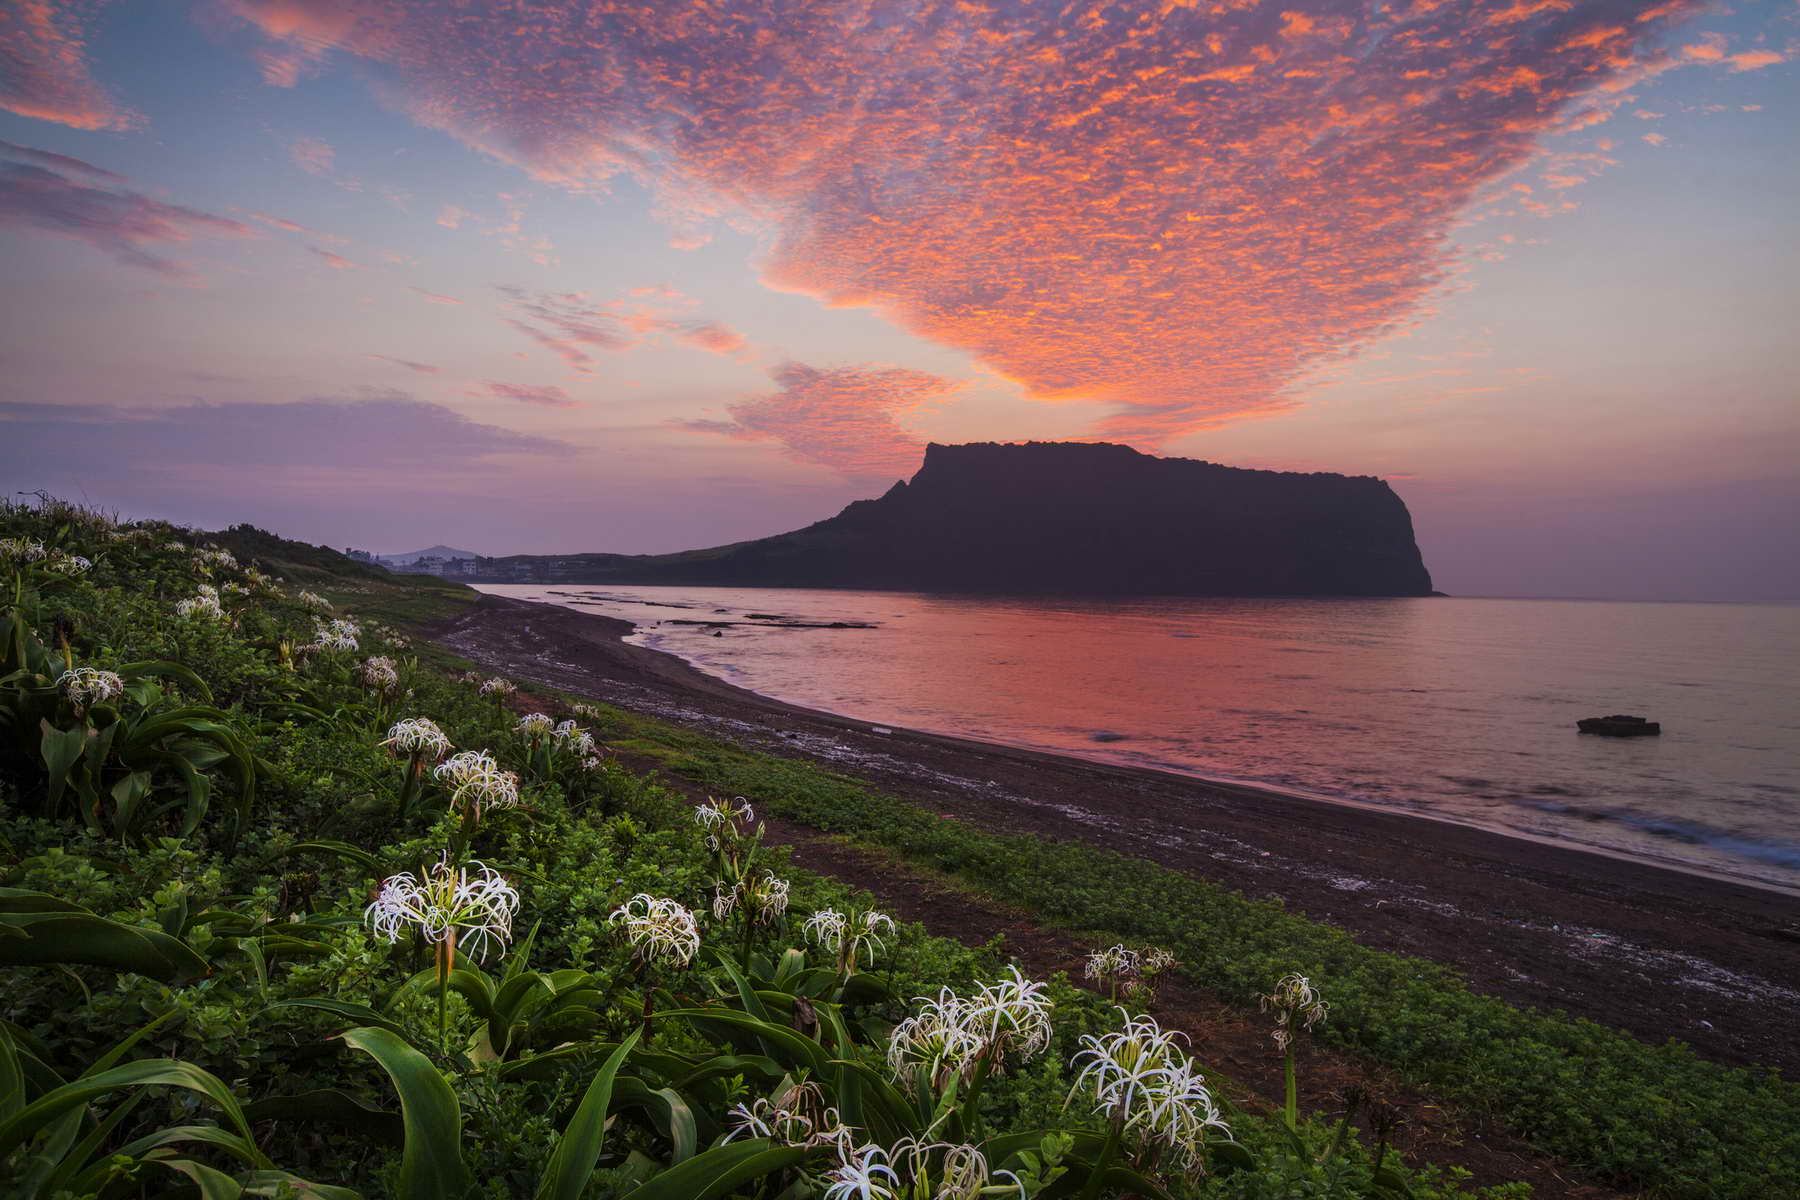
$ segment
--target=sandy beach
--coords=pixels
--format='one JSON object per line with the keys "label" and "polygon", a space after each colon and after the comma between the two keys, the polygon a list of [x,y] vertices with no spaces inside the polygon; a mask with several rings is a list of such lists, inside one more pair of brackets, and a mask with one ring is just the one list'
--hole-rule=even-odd
{"label": "sandy beach", "polygon": [[1422,956],[1460,968],[1475,989],[1524,1005],[1563,1010],[1627,1030],[1650,1043],[1676,1038],[1720,1063],[1772,1067],[1800,1079],[1800,897],[1779,891],[1412,816],[859,722],[762,697],[701,673],[677,658],[623,643],[631,624],[557,606],[486,596],[431,637],[449,650],[521,680],[561,688],[760,750],[816,761],[936,812],[999,831],[1089,842],[1205,878],[1342,928],[1372,947]]}

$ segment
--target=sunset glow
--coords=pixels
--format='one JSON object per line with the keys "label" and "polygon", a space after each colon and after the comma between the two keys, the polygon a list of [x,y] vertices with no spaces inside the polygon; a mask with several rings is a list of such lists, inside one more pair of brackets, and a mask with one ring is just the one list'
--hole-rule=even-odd
{"label": "sunset glow", "polygon": [[[1733,8],[1607,0],[839,3],[489,3],[456,14],[381,0],[197,0],[189,6],[34,2],[0,14],[0,235],[10,267],[4,466],[8,480],[198,522],[250,518],[314,540],[398,550],[450,539],[487,551],[682,550],[804,525],[913,471],[925,441],[1095,438],[1240,465],[1384,475],[1407,498],[1441,586],[1456,591],[1776,598],[1800,594],[1800,570],[1720,535],[1729,514],[1792,512],[1795,354],[1791,326],[1796,8],[1767,0]],[[1658,587],[1659,554],[1705,560],[1684,590]],[[380,518],[383,497],[425,493],[440,500]],[[1607,538],[1627,511],[1656,515]]]}

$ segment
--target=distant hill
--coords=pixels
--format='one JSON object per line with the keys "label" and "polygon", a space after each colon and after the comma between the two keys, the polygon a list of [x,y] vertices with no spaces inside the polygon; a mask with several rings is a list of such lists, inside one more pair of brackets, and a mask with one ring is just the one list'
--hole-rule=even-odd
{"label": "distant hill", "polygon": [[402,565],[408,565],[420,558],[431,557],[472,559],[478,557],[475,552],[457,549],[440,544],[419,551],[397,554],[381,554],[376,556],[385,561]]}
{"label": "distant hill", "polygon": [[1433,593],[1405,504],[1379,478],[1241,469],[1193,460],[1150,456],[1119,444],[1037,443],[930,445],[918,474],[876,499],[853,502],[836,516],[790,533],[713,548],[666,555],[513,556],[484,562],[482,580],[853,588],[1034,594],[1423,596]]}

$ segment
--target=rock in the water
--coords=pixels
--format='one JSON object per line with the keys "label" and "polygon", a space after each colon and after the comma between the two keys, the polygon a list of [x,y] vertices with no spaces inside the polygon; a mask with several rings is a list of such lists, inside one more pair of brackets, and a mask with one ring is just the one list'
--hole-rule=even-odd
{"label": "rock in the water", "polygon": [[1582,719],[1577,722],[1579,732],[1618,737],[1650,736],[1661,735],[1660,723],[1652,722],[1641,716],[1615,714],[1607,716]]}

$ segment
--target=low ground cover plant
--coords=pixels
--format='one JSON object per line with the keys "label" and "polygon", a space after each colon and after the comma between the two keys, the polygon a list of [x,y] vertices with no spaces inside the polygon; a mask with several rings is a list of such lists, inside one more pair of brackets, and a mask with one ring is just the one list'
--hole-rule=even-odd
{"label": "low ground cover plant", "polygon": [[[796,801],[737,789],[698,809],[609,756],[588,709],[515,714],[509,680],[462,679],[424,663],[377,614],[407,611],[410,586],[242,527],[214,539],[50,502],[0,508],[6,658],[0,690],[0,1195],[133,1196],[656,1197],[1331,1196],[1468,1195],[1455,1178],[1350,1136],[1357,1105],[1264,1116],[1226,1104],[1208,1064],[1143,1010],[1141,993],[1110,999],[898,923],[845,885],[795,869],[756,825],[756,805]],[[441,610],[442,588],[426,582],[421,604]]]}

